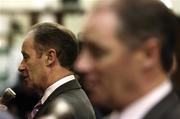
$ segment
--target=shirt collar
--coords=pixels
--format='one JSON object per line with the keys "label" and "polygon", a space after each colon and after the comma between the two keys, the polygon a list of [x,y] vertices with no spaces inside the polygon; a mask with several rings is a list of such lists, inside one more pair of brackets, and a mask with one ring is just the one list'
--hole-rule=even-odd
{"label": "shirt collar", "polygon": [[159,86],[146,95],[140,99],[133,103],[120,113],[118,112],[114,112],[110,115],[110,119],[142,119],[147,113],[151,109],[167,95],[172,89],[172,85],[170,81],[171,80],[167,80],[165,81]]}
{"label": "shirt collar", "polygon": [[64,84],[70,81],[75,79],[75,76],[74,75],[71,75],[67,76],[57,81],[46,89],[44,94],[41,100],[42,105],[43,104],[54,90]]}

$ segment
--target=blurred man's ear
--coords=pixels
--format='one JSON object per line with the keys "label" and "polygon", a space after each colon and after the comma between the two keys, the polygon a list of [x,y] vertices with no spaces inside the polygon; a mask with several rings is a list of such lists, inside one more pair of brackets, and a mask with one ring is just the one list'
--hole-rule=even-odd
{"label": "blurred man's ear", "polygon": [[146,69],[153,68],[153,67],[158,65],[158,63],[159,65],[161,61],[160,60],[160,46],[157,39],[155,38],[151,38],[147,40],[143,43],[143,48],[145,56],[145,60],[144,65]]}
{"label": "blurred man's ear", "polygon": [[57,54],[55,49],[49,49],[46,53],[45,65],[46,64],[48,66],[52,65],[55,61],[57,57]]}

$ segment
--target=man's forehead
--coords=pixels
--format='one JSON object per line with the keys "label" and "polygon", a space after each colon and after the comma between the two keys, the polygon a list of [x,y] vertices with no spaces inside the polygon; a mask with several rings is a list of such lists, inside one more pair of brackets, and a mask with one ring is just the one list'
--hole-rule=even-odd
{"label": "man's forehead", "polygon": [[27,39],[35,37],[34,36],[34,31],[29,31],[26,35],[24,39],[26,40]]}
{"label": "man's forehead", "polygon": [[103,10],[101,11],[95,12],[90,15],[87,19],[84,26],[83,30],[84,30],[88,29],[86,28],[91,29],[91,27],[97,27],[95,26],[100,27],[101,27],[101,25],[110,27],[114,27],[115,23],[117,27],[117,18],[115,14],[111,11],[107,10]]}
{"label": "man's forehead", "polygon": [[93,9],[91,10],[94,11],[101,9],[111,9],[114,4],[116,0],[101,0],[97,1]]}
{"label": "man's forehead", "polygon": [[23,43],[22,44],[22,48],[31,47],[33,48],[34,44],[33,46],[34,39],[33,41],[33,36],[32,32],[29,32],[25,37]]}

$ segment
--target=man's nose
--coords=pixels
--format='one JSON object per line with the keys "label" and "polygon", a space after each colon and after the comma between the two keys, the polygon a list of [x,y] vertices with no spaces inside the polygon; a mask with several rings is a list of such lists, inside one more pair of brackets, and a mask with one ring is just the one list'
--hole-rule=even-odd
{"label": "man's nose", "polygon": [[19,72],[23,72],[25,70],[25,66],[23,62],[24,61],[22,61],[19,66],[18,69]]}

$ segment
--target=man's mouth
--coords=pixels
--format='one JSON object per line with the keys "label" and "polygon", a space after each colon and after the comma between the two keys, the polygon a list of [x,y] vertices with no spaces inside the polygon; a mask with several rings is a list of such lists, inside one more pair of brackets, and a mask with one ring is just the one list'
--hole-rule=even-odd
{"label": "man's mouth", "polygon": [[29,77],[29,75],[25,74],[23,74],[23,77],[26,81]]}
{"label": "man's mouth", "polygon": [[26,76],[25,78],[27,81],[28,77],[28,76]]}

